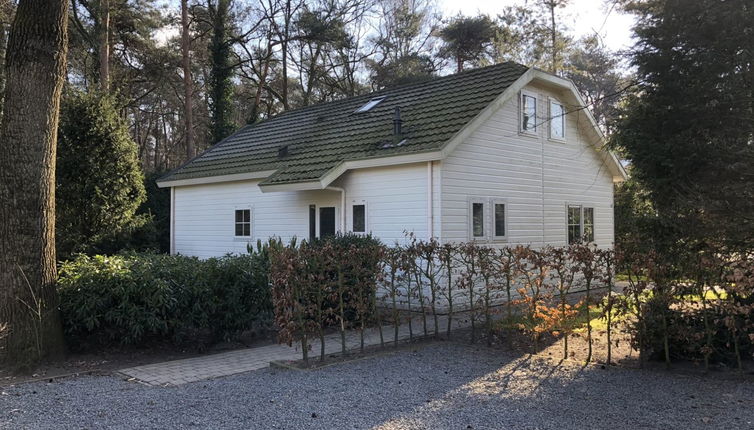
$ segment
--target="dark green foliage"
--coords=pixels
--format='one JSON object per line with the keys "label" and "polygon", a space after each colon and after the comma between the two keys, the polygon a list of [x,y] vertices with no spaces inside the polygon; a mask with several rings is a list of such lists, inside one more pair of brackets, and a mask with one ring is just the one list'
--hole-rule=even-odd
{"label": "dark green foliage", "polygon": [[751,143],[754,132],[754,82],[752,78],[754,59],[754,9],[748,0],[717,1],[650,0],[626,2],[626,8],[638,16],[635,32],[638,40],[632,59],[640,84],[628,101],[615,128],[614,143],[620,147],[630,161],[632,174],[646,190],[660,218],[677,230],[675,240],[687,242],[706,242],[739,249],[751,249],[754,244],[754,179],[750,173],[754,162],[754,147]]}
{"label": "dark green foliage", "polygon": [[144,180],[138,157],[136,145],[130,136],[125,122],[118,113],[119,106],[113,96],[96,93],[84,93],[72,91],[65,96],[62,106],[58,140],[56,201],[58,255],[63,258],[75,252],[89,252],[119,248],[122,241],[136,233],[148,235],[150,219],[146,216],[136,214],[137,209],[145,199]]}
{"label": "dark green foliage", "polygon": [[476,17],[466,17],[459,15],[451,20],[440,32],[444,45],[439,52],[442,57],[451,59],[455,62],[457,72],[461,72],[465,64],[482,65],[489,57],[497,29],[495,23],[486,15],[480,15]]}
{"label": "dark green foliage", "polygon": [[232,49],[231,36],[232,24],[230,10],[230,0],[216,0],[216,2],[209,2],[209,13],[212,21],[211,38],[209,46],[210,62],[211,66],[209,88],[210,101],[209,106],[211,116],[212,138],[212,143],[217,143],[232,133],[235,129],[232,117],[232,106],[233,87],[231,79],[234,72],[231,66],[231,53]]}
{"label": "dark green foliage", "polygon": [[170,252],[170,188],[158,188],[155,180],[164,175],[164,173],[152,173],[145,176],[146,201],[137,209],[137,214],[152,218],[152,223],[154,234],[152,242],[133,247],[137,249],[143,249],[149,247],[164,253]]}
{"label": "dark green foliage", "polygon": [[271,303],[267,279],[268,267],[267,249],[266,244],[250,254],[200,260],[192,257],[142,253],[90,257],[82,255],[62,264],[58,283],[65,331],[69,346],[76,349],[115,345],[143,345],[149,341],[175,341],[196,348],[201,348],[212,342],[229,339],[242,331],[268,325],[271,320]]}

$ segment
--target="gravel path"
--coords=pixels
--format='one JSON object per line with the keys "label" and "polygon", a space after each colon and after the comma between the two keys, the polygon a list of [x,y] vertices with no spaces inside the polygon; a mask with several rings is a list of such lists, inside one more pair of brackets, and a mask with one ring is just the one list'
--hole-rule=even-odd
{"label": "gravel path", "polygon": [[683,429],[754,428],[754,382],[724,380],[713,377],[686,376],[654,371],[559,367],[506,355],[501,351],[450,343],[430,345],[306,372],[266,369],[219,379],[173,387],[150,387],[124,381],[114,377],[80,377],[49,383],[37,383],[4,388],[0,394],[0,428],[147,428],[360,429],[369,428],[392,429],[601,429],[678,428]]}

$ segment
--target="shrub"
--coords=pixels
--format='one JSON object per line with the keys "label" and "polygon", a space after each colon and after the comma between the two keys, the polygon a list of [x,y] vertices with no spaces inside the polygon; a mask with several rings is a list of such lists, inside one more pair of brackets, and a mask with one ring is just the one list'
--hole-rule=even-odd
{"label": "shrub", "polygon": [[308,337],[317,334],[324,349],[323,332],[325,326],[338,325],[341,335],[342,349],[345,353],[345,332],[347,328],[357,327],[361,333],[363,346],[363,330],[374,315],[377,279],[380,275],[382,245],[370,236],[360,236],[353,234],[339,235],[302,243],[297,247],[295,242],[286,247],[274,248],[270,255],[271,265],[270,277],[273,289],[273,300],[279,341],[290,344],[301,341],[305,360],[307,359]]}
{"label": "shrub", "polygon": [[77,252],[97,253],[107,249],[150,223],[151,217],[136,215],[137,209],[145,199],[144,178],[139,161],[137,145],[130,136],[127,124],[118,113],[119,103],[112,95],[72,91],[66,94],[61,107],[56,173],[56,221],[58,254],[65,257]]}
{"label": "shrub", "polygon": [[152,340],[184,342],[195,342],[200,349],[206,343],[229,339],[239,332],[269,323],[271,319],[271,302],[267,279],[268,267],[267,246],[261,246],[246,255],[231,255],[203,260],[192,257],[141,253],[133,253],[111,256],[78,256],[73,260],[61,263],[59,285],[64,329],[70,345],[80,349],[97,346],[136,345]]}

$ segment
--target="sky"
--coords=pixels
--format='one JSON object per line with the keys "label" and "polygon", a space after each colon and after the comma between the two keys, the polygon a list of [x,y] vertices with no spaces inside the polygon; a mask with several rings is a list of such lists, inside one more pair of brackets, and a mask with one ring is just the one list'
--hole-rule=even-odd
{"label": "sky", "polygon": [[[630,15],[621,13],[614,8],[615,0],[569,0],[569,4],[565,8],[557,10],[558,16],[570,31],[578,37],[598,33],[606,47],[616,52],[631,46],[631,28],[635,19]],[[502,11],[503,7],[518,5],[524,6],[533,4],[538,0],[436,0],[439,8],[444,17],[452,17],[460,12],[464,15],[471,16],[481,13],[487,14],[493,17]],[[176,36],[179,31],[177,25],[162,30],[155,35],[162,43],[170,37]],[[174,11],[178,11],[178,2],[174,0],[167,0],[165,7]]]}
{"label": "sky", "polygon": [[[615,52],[631,46],[631,30],[634,20],[632,16],[619,13],[613,6],[616,1],[604,0],[570,0],[568,6],[562,9],[557,9],[557,12],[564,23],[577,37],[598,33],[607,47]],[[439,6],[444,16],[453,16],[460,12],[464,15],[476,15],[480,13],[487,14],[493,17],[502,11],[503,7],[519,5],[520,6],[531,5],[537,0],[438,0]]]}

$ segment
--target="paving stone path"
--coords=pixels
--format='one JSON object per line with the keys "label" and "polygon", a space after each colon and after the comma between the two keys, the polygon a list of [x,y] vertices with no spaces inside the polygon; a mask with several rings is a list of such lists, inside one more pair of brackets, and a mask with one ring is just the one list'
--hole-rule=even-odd
{"label": "paving stone path", "polygon": [[[283,345],[271,345],[237,350],[204,356],[145,365],[123,369],[118,372],[129,378],[151,385],[178,385],[246,372],[268,367],[272,361],[285,361],[302,359],[300,344],[290,347]],[[339,332],[325,336],[325,354],[341,353],[341,340]],[[364,331],[364,346],[375,346],[381,344],[377,326]],[[361,341],[358,331],[349,331],[346,336],[346,346],[349,351],[359,350]],[[413,335],[417,339],[424,335],[423,323],[420,315],[412,319]],[[394,327],[386,324],[383,328],[383,333],[386,343],[392,343],[394,336]],[[399,328],[399,341],[409,340],[410,335],[407,320]],[[454,318],[452,325],[453,329],[464,328],[470,324],[464,317]],[[319,357],[320,345],[318,340],[314,338],[310,357]],[[440,333],[444,333],[447,327],[447,315],[438,316]],[[429,335],[434,335],[434,317],[427,316],[427,331]]]}

